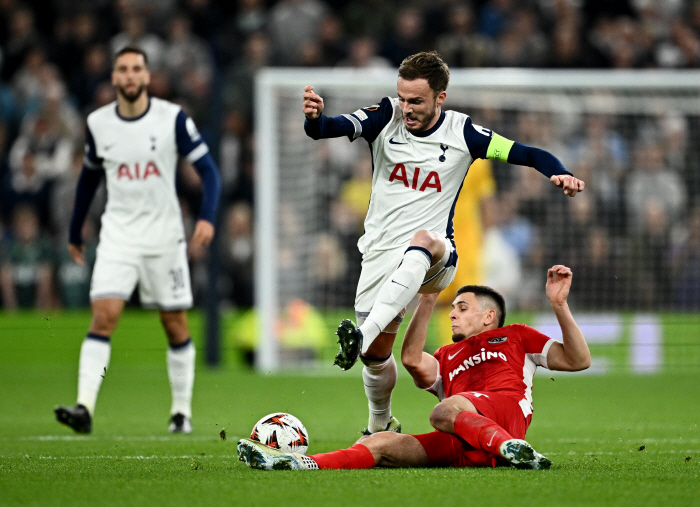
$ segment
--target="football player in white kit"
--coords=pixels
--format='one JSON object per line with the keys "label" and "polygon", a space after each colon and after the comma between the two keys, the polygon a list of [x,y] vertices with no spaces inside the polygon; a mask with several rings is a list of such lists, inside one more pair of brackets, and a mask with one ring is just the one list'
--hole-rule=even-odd
{"label": "football player in white kit", "polygon": [[385,97],[380,103],[347,114],[331,117],[323,115],[324,101],[311,87],[306,85],[303,96],[304,127],[308,136],[315,139],[347,136],[352,141],[361,136],[369,143],[373,161],[373,182],[369,206],[364,225],[365,232],[357,244],[364,259],[356,293],[355,308],[358,328],[349,320],[343,320],[338,329],[340,349],[334,362],[344,370],[351,368],[359,357],[364,364],[363,377],[370,413],[367,434],[383,431],[400,431],[400,424],[391,414],[391,394],[397,378],[396,364],[391,351],[406,306],[417,293],[437,293],[453,281],[458,259],[453,241],[452,218],[461,187],[471,164],[475,158],[496,159],[513,164],[531,166],[546,176],[569,197],[584,189],[584,182],[571,175],[556,157],[545,151],[508,140],[485,128],[474,124],[467,114],[442,109],[449,80],[449,69],[436,52],[422,52],[406,58],[399,67],[396,98]]}
{"label": "football player in white kit", "polygon": [[77,403],[75,407],[58,406],[55,410],[56,419],[80,433],[90,433],[98,392],[110,359],[110,339],[125,305],[138,283],[142,305],[159,308],[162,325],[168,338],[167,365],[172,391],[170,432],[191,433],[191,404],[195,364],[195,350],[189,333],[185,309],[192,307],[192,302],[185,236],[175,185],[178,156],[182,156],[195,166],[203,181],[202,207],[191,241],[194,246],[209,246],[214,234],[214,223],[221,187],[217,167],[193,122],[178,105],[148,95],[149,74],[146,54],[138,48],[128,47],[118,52],[114,61],[112,83],[117,93],[117,101],[95,111],[87,117],[85,160],[76,194],[68,247],[73,260],[82,265],[85,261],[81,230],[91,201],[104,175],[109,197],[101,221],[100,235],[90,292],[92,319],[80,353]]}

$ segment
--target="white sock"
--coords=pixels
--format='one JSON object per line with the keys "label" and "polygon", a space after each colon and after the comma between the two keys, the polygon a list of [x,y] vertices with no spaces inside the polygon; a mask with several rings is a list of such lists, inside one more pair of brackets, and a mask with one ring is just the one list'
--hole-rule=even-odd
{"label": "white sock", "polygon": [[369,407],[369,417],[368,430],[372,433],[385,430],[391,416],[391,394],[397,380],[397,366],[393,354],[384,363],[369,363],[364,366],[362,375]]}
{"label": "white sock", "polygon": [[196,350],[190,338],[189,340],[182,345],[174,347],[170,346],[167,351],[167,368],[172,391],[172,398],[171,415],[181,413],[191,419],[191,403],[195,370],[195,362]]}
{"label": "white sock", "polygon": [[111,348],[109,337],[88,333],[82,344],[80,354],[79,365],[78,392],[77,403],[86,407],[90,414],[93,415],[97,398],[102,381],[106,373],[110,358]]}
{"label": "white sock", "polygon": [[365,321],[359,328],[363,335],[363,345],[361,353],[365,353],[373,341],[410,302],[417,293],[431,264],[431,260],[425,252],[413,249],[406,252],[400,266],[386,281],[381,287],[371,310]]}

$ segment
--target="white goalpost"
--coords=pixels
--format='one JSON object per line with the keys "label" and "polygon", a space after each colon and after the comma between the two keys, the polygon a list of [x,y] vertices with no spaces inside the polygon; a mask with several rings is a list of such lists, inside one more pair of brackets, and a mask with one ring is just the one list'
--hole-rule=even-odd
{"label": "white goalpost", "polygon": [[[575,171],[590,154],[591,180],[586,182],[596,219],[585,229],[606,231],[610,258],[618,265],[631,264],[649,275],[638,280],[636,271],[624,273],[625,279],[612,287],[621,309],[654,308],[654,293],[644,300],[645,291],[661,290],[668,301],[674,301],[678,290],[673,279],[665,280],[661,264],[648,264],[637,244],[635,207],[624,198],[625,187],[638,171],[637,153],[646,142],[661,144],[667,161],[671,153],[666,136],[674,128],[683,130],[683,159],[672,168],[684,184],[683,202],[678,209],[666,210],[664,252],[670,251],[673,241],[682,242],[688,207],[700,188],[694,188],[695,139],[700,139],[700,71],[642,71],[486,69],[452,69],[445,108],[466,112],[478,123],[516,141],[538,146],[538,133],[531,141],[520,139],[528,113],[536,124],[545,121],[549,133],[546,142],[565,153],[551,151]],[[266,373],[295,363],[301,356],[284,352],[289,348],[278,336],[289,305],[298,300],[316,309],[351,309],[359,264],[351,245],[358,218],[337,205],[346,183],[353,180],[357,160],[370,157],[366,142],[360,139],[351,144],[347,139],[312,141],[303,132],[302,96],[304,85],[311,85],[325,99],[325,115],[350,113],[396,93],[397,69],[376,70],[267,68],[257,74],[255,104],[255,296],[259,344],[256,351],[256,369]],[[560,245],[572,241],[568,231],[553,229],[548,215],[561,215],[563,207],[539,209],[541,215],[528,215],[533,241],[546,245]],[[602,168],[591,152],[596,150],[587,118],[601,118],[607,134],[611,156],[619,156],[619,167]],[[611,180],[623,194],[619,205],[625,216],[616,221],[617,208],[602,211]],[[580,254],[581,265],[590,265],[592,253]],[[503,171],[498,184],[510,185],[508,172]],[[522,257],[523,273],[534,260]],[[595,294],[582,295],[580,301],[594,300]],[[595,290],[597,280],[590,279],[591,291]]]}

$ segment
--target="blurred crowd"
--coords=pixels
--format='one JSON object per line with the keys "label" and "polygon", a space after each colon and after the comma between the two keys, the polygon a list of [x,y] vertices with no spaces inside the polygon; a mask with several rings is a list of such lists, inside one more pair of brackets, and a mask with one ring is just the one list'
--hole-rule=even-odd
{"label": "blurred crowd", "polygon": [[[0,0],[0,302],[3,309],[76,307],[86,306],[91,267],[74,265],[65,251],[76,182],[82,167],[85,115],[115,99],[110,80],[112,54],[129,44],[146,50],[152,75],[150,94],[177,102],[195,120],[220,165],[224,191],[219,225],[220,285],[221,300],[234,307],[250,307],[253,302],[253,183],[253,113],[255,72],[264,66],[394,68],[409,54],[436,48],[451,67],[616,68],[697,68],[700,64],[700,1],[678,0],[420,0],[399,2],[394,0],[236,0]],[[552,135],[555,125],[547,114],[483,110],[465,111],[502,135],[555,152],[579,178],[600,182],[556,211],[546,206],[552,195],[545,178],[534,179],[495,163],[492,170],[496,190],[483,199],[484,247],[517,262],[517,287],[504,289],[519,308],[532,308],[541,267],[553,263],[551,241],[564,241],[567,262],[576,274],[577,305],[584,308],[700,308],[700,152],[692,141],[700,128],[698,116],[666,113],[647,118],[590,114],[564,137]],[[320,261],[315,266],[323,306],[352,306],[352,298],[339,288],[353,286],[360,269],[354,246],[367,203],[371,167],[366,161],[336,177],[335,194],[329,196],[329,233],[319,240]],[[186,228],[191,230],[199,209],[200,183],[196,171],[183,160],[177,182]],[[89,260],[94,259],[101,210],[106,197],[102,191],[84,228]],[[207,288],[207,253],[191,251],[192,273],[196,301]]]}

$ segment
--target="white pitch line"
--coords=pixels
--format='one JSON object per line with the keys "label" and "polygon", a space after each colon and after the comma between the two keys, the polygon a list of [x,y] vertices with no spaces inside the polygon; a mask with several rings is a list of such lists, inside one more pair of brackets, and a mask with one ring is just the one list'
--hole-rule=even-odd
{"label": "white pitch line", "polygon": [[[182,442],[189,441],[217,441],[221,439],[218,435],[214,434],[210,436],[197,435],[195,436],[190,435],[166,436],[89,436],[67,435],[52,435],[34,436],[12,437],[0,437],[0,440],[11,441],[108,441],[178,441]],[[231,440],[237,440],[243,437],[228,434],[227,438]]]}
{"label": "white pitch line", "polygon": [[535,440],[540,443],[573,444],[636,444],[640,443],[645,444],[700,444],[700,438],[690,438],[686,439],[682,438],[666,439],[640,438],[642,439],[620,439],[610,440],[588,439],[579,439],[575,438],[569,439],[566,438],[552,439],[543,438]]}
{"label": "white pitch line", "polygon": [[609,451],[591,452],[570,451],[566,452],[545,452],[545,456],[550,456],[581,455],[594,456],[603,455],[607,455],[611,456],[625,454],[630,454],[643,453],[659,455],[664,454],[685,454],[700,453],[700,450],[696,449],[680,450],[663,450],[659,451],[653,450],[646,450],[640,451],[636,449],[632,450],[613,452]]}
{"label": "white pitch line", "polygon": [[169,459],[177,460],[182,459],[238,459],[238,455],[208,456],[197,455],[169,456],[160,456],[156,455],[144,456],[124,456],[102,455],[98,455],[96,456],[37,456],[36,459],[53,460],[61,460],[65,459],[72,460],[108,459],[123,460],[146,460]]}

